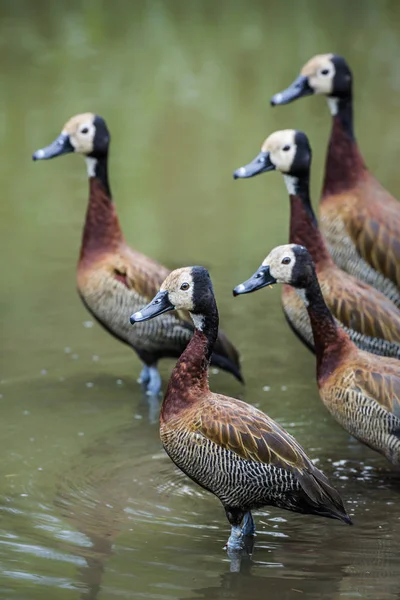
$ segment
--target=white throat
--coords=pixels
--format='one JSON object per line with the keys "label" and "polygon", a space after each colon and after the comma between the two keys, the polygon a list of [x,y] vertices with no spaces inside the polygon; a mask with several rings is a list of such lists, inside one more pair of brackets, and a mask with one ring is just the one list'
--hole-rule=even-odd
{"label": "white throat", "polygon": [[328,105],[331,115],[333,116],[337,115],[338,111],[339,99],[335,97],[326,97]]}
{"label": "white throat", "polygon": [[298,181],[298,178],[290,175],[284,174],[284,181],[289,195],[293,195],[297,194],[296,189]]}
{"label": "white throat", "polygon": [[303,288],[295,288],[295,290],[297,294],[301,299],[306,307],[310,306],[309,305],[309,302],[306,295],[306,290]]}
{"label": "white throat", "polygon": [[88,177],[95,177],[96,173],[97,159],[95,158],[86,156],[85,159],[87,170]]}
{"label": "white throat", "polygon": [[195,328],[201,331],[203,331],[205,318],[204,319],[204,315],[196,314],[191,313],[191,317],[194,324]]}

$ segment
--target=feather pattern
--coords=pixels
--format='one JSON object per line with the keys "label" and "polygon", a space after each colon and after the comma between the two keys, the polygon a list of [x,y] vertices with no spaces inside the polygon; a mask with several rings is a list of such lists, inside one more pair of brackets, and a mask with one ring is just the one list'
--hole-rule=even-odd
{"label": "feather pattern", "polygon": [[[212,349],[218,324],[215,300],[213,305],[206,307],[207,313],[203,314],[204,331],[196,329],[194,335],[173,370],[160,413],[160,435],[164,448],[176,465],[194,481],[217,496],[223,504],[232,525],[240,523],[244,513],[258,507],[270,505],[302,513],[317,514],[350,522],[338,493],[330,484],[325,476],[313,464],[297,441],[274,421],[256,408],[241,401],[211,392],[208,385],[208,368],[207,357]],[[165,282],[162,289],[169,289]]]}

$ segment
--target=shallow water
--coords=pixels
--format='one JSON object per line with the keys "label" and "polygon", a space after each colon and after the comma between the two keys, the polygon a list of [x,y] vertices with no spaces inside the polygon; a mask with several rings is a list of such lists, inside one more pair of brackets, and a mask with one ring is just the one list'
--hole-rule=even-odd
{"label": "shallow water", "polygon": [[[369,166],[392,192],[400,192],[397,122],[400,106],[398,3],[334,2],[177,2],[105,3],[2,1],[0,8],[0,37],[2,85],[0,90],[3,200],[0,206],[0,261],[2,331],[0,387],[2,414],[0,429],[0,597],[10,599],[227,599],[366,598],[388,600],[399,598],[400,478],[382,458],[350,438],[329,416],[319,400],[314,380],[314,359],[290,333],[281,312],[278,288],[233,300],[230,289],[253,273],[270,248],[287,240],[288,204],[281,176],[277,173],[234,183],[231,172],[255,156],[264,138],[275,129],[295,126],[308,132],[314,149],[313,190],[317,200],[329,127],[328,111],[322,98],[312,98],[271,110],[268,98],[293,80],[302,64],[316,52],[335,51],[346,55],[356,75],[356,125],[358,138]],[[222,549],[229,529],[220,503],[176,471],[160,446],[158,434],[158,406],[143,397],[136,381],[140,368],[138,359],[94,324],[75,293],[75,270],[87,194],[86,174],[82,158],[69,156],[46,163],[32,164],[31,152],[53,140],[71,114],[92,110],[104,116],[112,132],[111,183],[126,237],[133,245],[171,267],[200,263],[211,269],[223,326],[242,352],[246,388],[222,373],[211,373],[212,389],[250,401],[284,424],[340,489],[355,526],[270,509],[256,514],[258,531],[252,556],[233,563]],[[161,369],[165,383],[174,362],[165,360]]]}

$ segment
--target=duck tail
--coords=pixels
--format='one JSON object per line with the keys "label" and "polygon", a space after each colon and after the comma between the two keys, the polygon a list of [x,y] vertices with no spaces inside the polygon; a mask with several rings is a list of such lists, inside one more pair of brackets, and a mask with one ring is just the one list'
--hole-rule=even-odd
{"label": "duck tail", "polygon": [[236,379],[242,383],[244,383],[244,379],[241,372],[240,357],[236,348],[227,337],[222,330],[219,330],[218,337],[216,341],[211,359],[211,365],[215,366],[229,372],[234,375]]}
{"label": "duck tail", "polygon": [[345,509],[340,495],[336,489],[331,485],[327,477],[320,471],[312,465],[312,469],[304,471],[298,475],[298,479],[303,491],[305,494],[312,513],[331,518],[338,519],[352,526],[352,521]]}
{"label": "duck tail", "polygon": [[210,363],[211,365],[226,371],[234,375],[237,380],[243,384],[245,383],[240,369],[240,365],[235,364],[232,360],[225,356],[213,352]]}

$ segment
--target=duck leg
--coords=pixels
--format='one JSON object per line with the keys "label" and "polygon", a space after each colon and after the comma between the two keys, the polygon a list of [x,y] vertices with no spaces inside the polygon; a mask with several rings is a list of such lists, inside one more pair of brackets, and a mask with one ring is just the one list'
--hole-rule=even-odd
{"label": "duck leg", "polygon": [[225,509],[227,517],[231,525],[231,533],[226,545],[225,548],[230,551],[233,550],[242,550],[244,547],[242,530],[240,526],[243,519],[244,513],[240,509],[227,507]]}
{"label": "duck leg", "polygon": [[156,396],[160,395],[162,383],[161,377],[158,371],[157,365],[156,363],[149,366],[145,364],[144,365],[138,379],[138,383],[142,384],[146,391],[146,395]]}
{"label": "duck leg", "polygon": [[150,377],[149,368],[145,363],[144,365],[137,381],[139,383],[146,386],[150,380]]}
{"label": "duck leg", "polygon": [[148,367],[149,376],[149,380],[147,384],[147,394],[152,396],[156,396],[160,394],[162,385],[162,381],[157,366],[153,364],[153,366]]}
{"label": "duck leg", "polygon": [[256,531],[255,524],[254,520],[252,516],[251,511],[249,511],[245,513],[243,521],[242,531],[242,535],[245,536],[254,536]]}

